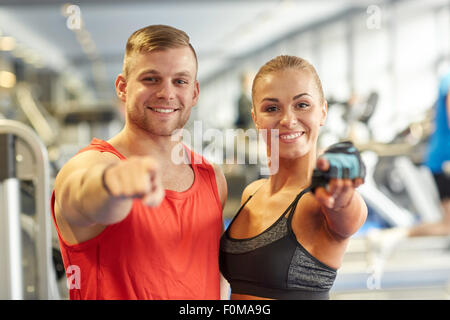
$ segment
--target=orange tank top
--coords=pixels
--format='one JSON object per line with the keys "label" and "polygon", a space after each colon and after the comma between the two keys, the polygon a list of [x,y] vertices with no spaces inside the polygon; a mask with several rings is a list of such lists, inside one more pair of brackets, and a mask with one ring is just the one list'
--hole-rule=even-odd
{"label": "orange tank top", "polygon": [[[158,299],[185,300],[202,299],[207,300],[220,298],[220,286],[218,258],[222,223],[222,209],[218,194],[215,176],[213,167],[201,156],[191,151],[191,159],[202,159],[201,163],[190,161],[195,176],[193,185],[185,192],[166,191],[165,198],[158,208],[148,208],[138,200],[134,201],[130,213],[123,221],[106,227],[104,231],[94,238],[78,244],[70,245],[64,241],[55,220],[54,209],[55,191],[53,191],[51,202],[52,216],[58,232],[59,242],[68,281],[70,299]],[[89,146],[79,151],[95,150],[112,153],[124,160],[125,158],[107,142],[94,138]]]}

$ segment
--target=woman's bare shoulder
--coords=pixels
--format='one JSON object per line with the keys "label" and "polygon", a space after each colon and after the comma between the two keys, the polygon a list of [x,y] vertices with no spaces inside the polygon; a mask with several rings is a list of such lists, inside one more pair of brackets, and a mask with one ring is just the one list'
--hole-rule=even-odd
{"label": "woman's bare shoulder", "polygon": [[254,181],[245,187],[245,188],[242,194],[241,200],[241,204],[242,204],[261,187],[264,183],[268,181],[268,179],[260,179]]}

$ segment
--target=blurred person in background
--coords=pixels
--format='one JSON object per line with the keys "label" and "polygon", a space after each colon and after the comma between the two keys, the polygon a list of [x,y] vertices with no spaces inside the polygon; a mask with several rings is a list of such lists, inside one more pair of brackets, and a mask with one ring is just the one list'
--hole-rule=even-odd
{"label": "blurred person in background", "polygon": [[[170,26],[154,25],[135,31],[128,39],[122,72],[115,81],[117,96],[125,106],[125,125],[121,132],[107,141],[95,139],[64,165],[56,178],[52,201],[52,211],[58,234],[61,251],[68,278],[80,281],[70,284],[69,293],[71,299],[220,299],[220,276],[218,262],[219,240],[223,230],[222,211],[227,195],[227,185],[222,171],[180,143],[181,139],[173,139],[174,130],[183,128],[199,95],[196,54],[186,33]],[[179,156],[183,161],[175,163],[172,152],[178,146]],[[228,287],[223,290],[228,295]]]}
{"label": "blurred person in background", "polygon": [[[291,56],[278,56],[261,67],[253,81],[252,96],[253,106],[251,112],[257,130],[267,130],[267,155],[269,159],[279,162],[278,170],[273,169],[276,165],[269,161],[271,173],[268,179],[260,179],[248,185],[242,193],[241,207],[221,238],[220,253],[220,264],[221,272],[231,285],[231,299],[329,299],[329,291],[334,282],[337,270],[340,266],[350,237],[364,224],[367,214],[367,207],[355,188],[364,182],[363,165],[356,149],[349,144],[340,144],[330,148],[317,160],[317,142],[320,127],[326,123],[327,107],[320,80],[313,66],[302,58]],[[328,185],[311,189],[313,171],[316,167],[323,172],[335,172]],[[271,139],[278,139],[279,154],[272,157]]]}
{"label": "blurred person in background", "polygon": [[400,241],[409,237],[434,236],[446,236],[450,235],[450,93],[450,71],[440,79],[438,89],[438,96],[435,104],[434,121],[434,130],[429,140],[426,156],[424,164],[428,167],[434,178],[439,194],[443,214],[440,220],[436,222],[419,223],[411,227],[399,227],[384,229],[376,229],[370,230],[367,236],[368,244],[370,248],[370,263],[373,269],[379,269],[381,273],[382,266],[376,267],[377,264],[383,265],[385,260],[390,256],[396,246]]}
{"label": "blurred person in background", "polygon": [[235,122],[235,127],[240,128],[246,130],[251,126],[252,122],[251,116],[249,110],[251,110],[252,103],[249,94],[249,84],[251,80],[251,76],[249,72],[243,71],[240,76],[240,94],[237,102],[237,106],[238,116]]}
{"label": "blurred person in background", "polygon": [[443,215],[442,219],[435,223],[428,223],[418,225],[409,230],[408,236],[435,236],[450,235],[450,72],[449,72],[441,78],[439,83],[437,100],[435,106],[434,131],[429,141],[425,165],[429,168],[433,175],[439,194]]}

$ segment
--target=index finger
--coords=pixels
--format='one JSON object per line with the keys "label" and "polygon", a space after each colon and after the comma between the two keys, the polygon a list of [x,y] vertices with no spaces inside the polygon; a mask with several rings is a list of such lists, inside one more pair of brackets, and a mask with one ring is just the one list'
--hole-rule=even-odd
{"label": "index finger", "polygon": [[364,182],[365,181],[361,178],[358,178],[354,179],[354,188],[356,188],[363,184]]}

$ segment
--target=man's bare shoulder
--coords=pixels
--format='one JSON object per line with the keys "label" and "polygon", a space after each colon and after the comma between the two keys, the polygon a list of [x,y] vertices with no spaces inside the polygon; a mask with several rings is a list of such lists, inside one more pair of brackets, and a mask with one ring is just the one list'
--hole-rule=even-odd
{"label": "man's bare shoulder", "polygon": [[59,182],[68,176],[79,170],[86,170],[95,165],[102,164],[113,163],[121,160],[115,155],[109,152],[102,152],[95,150],[89,150],[80,153],[76,155],[67,162],[61,169],[58,173],[56,177],[55,184],[55,188],[58,186]]}
{"label": "man's bare shoulder", "polygon": [[214,170],[216,181],[217,187],[222,208],[224,208],[227,199],[228,193],[227,186],[227,182],[224,174],[222,168],[218,165],[214,163],[211,163],[212,166]]}
{"label": "man's bare shoulder", "polygon": [[55,217],[62,236],[64,240],[71,244],[75,244],[90,239],[94,237],[104,230],[105,226],[99,225],[91,225],[81,226],[80,221],[85,222],[85,217],[77,207],[73,205],[73,199],[75,199],[86,172],[94,166],[103,164],[119,162],[121,160],[112,153],[93,150],[89,150],[77,154],[66,163],[59,172],[55,181],[55,200],[54,207]]}

